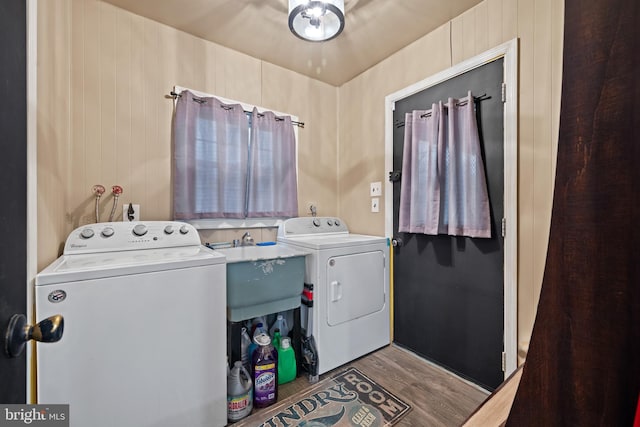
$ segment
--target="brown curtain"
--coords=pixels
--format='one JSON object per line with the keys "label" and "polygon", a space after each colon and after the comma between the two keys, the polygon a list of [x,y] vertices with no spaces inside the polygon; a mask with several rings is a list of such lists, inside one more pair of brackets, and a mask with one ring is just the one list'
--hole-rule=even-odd
{"label": "brown curtain", "polygon": [[557,168],[549,247],[540,301],[530,346],[521,381],[507,422],[507,426],[632,426],[640,388],[640,55],[640,2],[636,0],[566,0],[562,103]]}

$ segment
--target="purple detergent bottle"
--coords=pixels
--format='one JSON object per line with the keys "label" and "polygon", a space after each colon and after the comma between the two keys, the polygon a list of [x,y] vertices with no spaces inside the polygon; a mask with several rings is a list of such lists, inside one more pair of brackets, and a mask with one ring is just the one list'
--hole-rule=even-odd
{"label": "purple detergent bottle", "polygon": [[254,386],[254,407],[259,408],[264,408],[276,402],[278,397],[278,387],[277,352],[271,343],[270,337],[266,334],[262,333],[255,337],[254,341],[258,346],[253,354],[252,365],[252,370]]}

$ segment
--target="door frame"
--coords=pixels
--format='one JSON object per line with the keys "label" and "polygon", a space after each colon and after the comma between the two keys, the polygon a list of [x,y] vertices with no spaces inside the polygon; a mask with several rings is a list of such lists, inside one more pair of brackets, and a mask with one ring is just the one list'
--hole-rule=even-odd
{"label": "door frame", "polygon": [[[518,151],[518,38],[511,40],[393,93],[385,97],[385,170],[393,171],[393,115],[395,108],[395,102],[500,58],[504,58],[504,84],[503,89],[504,103],[504,273],[504,378],[509,377],[517,368],[517,283],[518,215],[517,203]],[[387,180],[385,188],[385,236],[393,238],[393,183]]]}
{"label": "door frame", "polygon": [[[27,246],[26,285],[27,289],[26,316],[30,324],[36,324],[34,304],[35,280],[38,266],[37,233],[38,218],[37,203],[37,193],[38,189],[37,178],[37,20],[37,12],[38,0],[27,0],[26,4],[27,24],[27,54],[26,58],[27,74],[27,173]],[[35,341],[30,341],[26,347],[26,403],[35,404],[37,400],[36,389],[36,366]]]}

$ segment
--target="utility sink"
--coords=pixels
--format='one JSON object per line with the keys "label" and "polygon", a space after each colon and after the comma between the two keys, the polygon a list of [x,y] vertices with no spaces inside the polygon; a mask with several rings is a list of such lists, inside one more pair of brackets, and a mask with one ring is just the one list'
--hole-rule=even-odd
{"label": "utility sink", "polygon": [[216,251],[225,255],[227,259],[227,319],[236,322],[267,314],[288,310],[299,307],[304,283],[305,261],[306,252],[298,249],[276,244],[269,246],[250,246],[216,249]]}

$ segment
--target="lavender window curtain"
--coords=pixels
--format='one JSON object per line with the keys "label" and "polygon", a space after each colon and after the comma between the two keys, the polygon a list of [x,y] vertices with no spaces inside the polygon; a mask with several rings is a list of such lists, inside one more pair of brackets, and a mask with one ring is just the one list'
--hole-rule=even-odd
{"label": "lavender window curtain", "polygon": [[252,116],[248,201],[248,217],[292,217],[298,215],[295,137],[290,116],[278,117],[272,112],[260,113],[254,108]]}
{"label": "lavender window curtain", "polygon": [[441,118],[441,105],[432,104],[432,110],[416,110],[405,115],[405,124],[399,222],[399,231],[404,232],[428,234],[438,234],[440,199],[440,175],[438,171],[438,153],[439,131],[443,128],[440,124]]}
{"label": "lavender window curtain", "polygon": [[174,219],[226,218],[241,218],[245,217],[247,177],[249,128],[248,118],[241,105],[225,105],[215,98],[198,98],[189,91],[183,91],[177,101],[173,126],[174,138]]}
{"label": "lavender window curtain", "polygon": [[440,157],[445,180],[443,199],[441,205],[441,217],[439,233],[487,238],[491,238],[490,209],[483,161],[481,151],[473,97],[470,91],[468,96],[457,100],[449,97],[447,105],[446,130],[443,134],[444,138],[443,144],[444,152]]}
{"label": "lavender window curtain", "polygon": [[460,235],[472,237],[491,237],[490,213],[488,195],[472,95],[470,91],[467,97],[459,99],[449,99],[445,106],[441,102],[428,111],[415,111],[406,115],[399,220],[399,231],[412,233]]}

